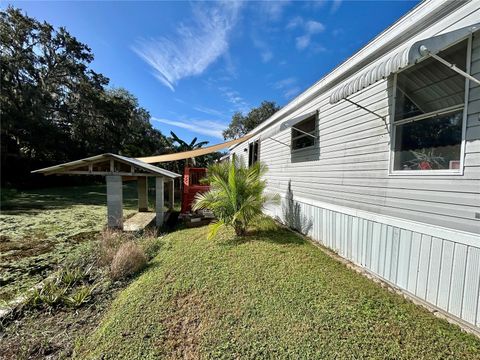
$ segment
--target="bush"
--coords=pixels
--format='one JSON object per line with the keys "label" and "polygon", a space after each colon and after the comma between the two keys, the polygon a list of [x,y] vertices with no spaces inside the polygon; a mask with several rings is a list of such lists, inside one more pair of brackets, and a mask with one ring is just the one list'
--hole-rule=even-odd
{"label": "bush", "polygon": [[111,275],[113,279],[120,279],[125,278],[132,275],[136,273],[145,267],[147,260],[146,256],[142,248],[132,241],[129,241],[122,244],[113,258],[111,265]]}

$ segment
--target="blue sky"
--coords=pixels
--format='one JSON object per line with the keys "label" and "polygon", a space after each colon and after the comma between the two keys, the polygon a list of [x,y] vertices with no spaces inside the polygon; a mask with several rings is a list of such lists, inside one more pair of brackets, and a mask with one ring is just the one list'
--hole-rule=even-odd
{"label": "blue sky", "polygon": [[187,141],[195,136],[214,144],[222,141],[221,132],[228,124],[234,111],[245,111],[265,100],[273,100],[283,106],[359,49],[375,36],[416,5],[417,1],[335,1],[307,2],[294,1],[270,2],[27,2],[9,2],[39,20],[44,20],[56,26],[64,26],[81,41],[89,45],[95,56],[92,68],[110,78],[112,86],[126,88],[138,97],[141,105],[151,112],[153,125],[167,135],[172,130]]}

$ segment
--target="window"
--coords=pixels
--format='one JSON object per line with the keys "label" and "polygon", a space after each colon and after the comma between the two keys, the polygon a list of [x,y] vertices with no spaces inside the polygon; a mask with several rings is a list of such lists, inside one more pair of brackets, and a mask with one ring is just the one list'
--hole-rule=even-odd
{"label": "window", "polygon": [[291,134],[292,137],[291,142],[291,146],[292,150],[296,150],[303,149],[311,147],[315,145],[315,137],[310,136],[312,135],[315,136],[316,132],[316,115],[313,116],[293,126]]}
{"label": "window", "polygon": [[[395,112],[393,125],[394,137],[393,171],[444,170],[460,170],[463,118],[463,114],[465,103],[465,90],[466,78],[431,57],[397,74],[396,83]],[[467,39],[437,54],[441,57],[465,71],[467,60]]]}
{"label": "window", "polygon": [[251,166],[257,162],[259,158],[259,140],[257,140],[255,141],[250,143],[249,146],[248,157],[249,155],[248,164],[250,166]]}

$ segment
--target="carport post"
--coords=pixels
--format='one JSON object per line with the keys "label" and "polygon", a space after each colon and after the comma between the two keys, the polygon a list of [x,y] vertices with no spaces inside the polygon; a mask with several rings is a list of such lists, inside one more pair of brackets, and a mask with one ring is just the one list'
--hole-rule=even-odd
{"label": "carport post", "polygon": [[147,187],[148,182],[148,178],[146,177],[140,177],[140,175],[137,179],[138,199],[138,211],[141,212],[147,212],[148,210],[148,185]]}
{"label": "carport post", "polygon": [[155,193],[156,199],[156,226],[159,227],[163,225],[164,217],[164,178],[162,177],[157,177],[155,178],[156,182],[156,189]]}
{"label": "carport post", "polygon": [[172,211],[173,211],[174,207],[174,191],[175,179],[171,179],[170,187],[169,206],[169,210]]}
{"label": "carport post", "polygon": [[122,177],[118,175],[106,175],[107,195],[107,205],[108,227],[114,229],[119,229],[123,230],[123,198],[122,181]]}

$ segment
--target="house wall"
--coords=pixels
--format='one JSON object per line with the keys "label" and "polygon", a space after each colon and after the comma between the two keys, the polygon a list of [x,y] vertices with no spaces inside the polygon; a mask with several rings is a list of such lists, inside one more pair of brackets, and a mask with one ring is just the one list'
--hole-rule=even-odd
{"label": "house wall", "polygon": [[[290,128],[260,143],[260,160],[268,166],[269,170],[266,176],[268,192],[277,193],[283,197],[282,205],[268,207],[267,212],[334,250],[344,257],[376,274],[392,284],[470,324],[480,328],[480,219],[475,218],[476,213],[480,213],[480,86],[470,82],[463,175],[389,175],[390,137],[388,128],[381,119],[345,101],[331,105],[328,100],[334,85],[280,121],[284,121],[315,110],[319,111],[318,129],[320,145],[309,150],[290,152]],[[375,84],[348,98],[386,117],[389,126],[390,107],[392,103],[392,78]],[[480,17],[478,6],[471,2],[407,41],[412,42],[475,23]],[[472,42],[471,73],[480,79],[480,33],[476,32]],[[239,144],[232,152],[247,159],[246,144]]]}

